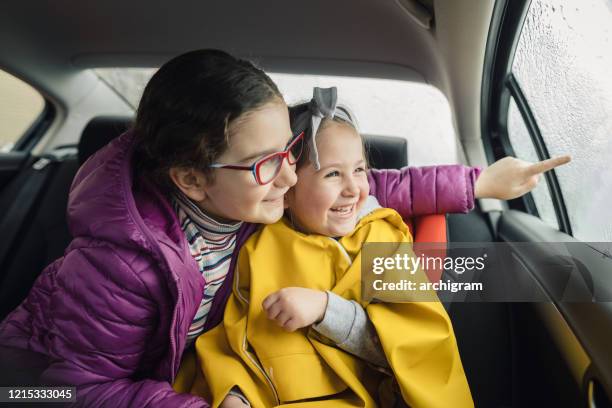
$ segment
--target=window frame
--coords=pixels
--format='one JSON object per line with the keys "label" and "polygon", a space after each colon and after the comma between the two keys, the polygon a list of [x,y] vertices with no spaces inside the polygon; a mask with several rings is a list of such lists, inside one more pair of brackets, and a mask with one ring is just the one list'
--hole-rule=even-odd
{"label": "window frame", "polygon": [[[510,99],[515,101],[532,141],[539,160],[551,158],[534,115],[512,71],[512,66],[524,23],[530,8],[531,0],[498,0],[495,5],[486,46],[481,97],[481,132],[487,159],[490,163],[509,155],[515,156],[509,137],[507,125]],[[544,173],[555,212],[560,231],[572,236],[572,230],[563,196],[555,170]],[[531,192],[519,198],[508,202],[510,208],[519,210],[539,217],[533,196]]]}
{"label": "window frame", "polygon": [[13,147],[12,151],[30,152],[36,145],[44,135],[53,122],[56,112],[55,108],[43,95],[44,101],[44,106],[42,112],[37,118],[18,140]]}
{"label": "window frame", "polygon": [[55,107],[44,94],[44,93],[27,81],[10,71],[0,68],[5,72],[26,84],[36,91],[40,95],[43,100],[44,104],[42,111],[32,122],[28,128],[18,137],[13,146],[8,152],[20,152],[29,153],[42,138],[53,122],[56,116],[57,111]]}

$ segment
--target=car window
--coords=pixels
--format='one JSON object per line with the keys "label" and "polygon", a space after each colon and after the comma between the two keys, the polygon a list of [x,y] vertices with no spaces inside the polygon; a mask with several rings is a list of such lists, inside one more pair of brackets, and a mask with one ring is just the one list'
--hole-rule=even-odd
{"label": "car window", "polygon": [[324,87],[337,86],[339,101],[346,104],[356,116],[360,133],[402,137],[408,140],[408,163],[415,166],[439,164],[458,163],[457,148],[450,107],[447,100],[439,90],[429,85],[397,80],[332,76],[281,74],[272,73],[271,76],[283,94],[288,104],[304,102],[312,97],[313,86]]}
{"label": "car window", "polygon": [[13,150],[15,145],[19,140],[37,120],[42,113],[45,105],[44,98],[34,88],[17,78],[1,70],[0,71],[0,152],[7,152]]}
{"label": "car window", "polygon": [[[508,135],[516,156],[526,161],[535,162],[539,161],[535,148],[530,136],[526,125],[514,100],[511,99],[508,117]],[[539,217],[549,225],[556,229],[560,229],[546,179],[542,176],[536,188],[531,193],[534,200]]]}
{"label": "car window", "polygon": [[[571,153],[573,162],[556,170],[573,233],[576,238],[586,241],[612,241],[612,167],[609,162],[612,155],[612,75],[612,3],[607,0],[532,0],[520,37],[512,68],[513,73],[526,99],[540,130],[544,143],[551,156]],[[515,125],[513,147],[518,151],[523,150],[517,138],[520,133]],[[540,206],[545,199],[534,194]],[[511,105],[510,123],[516,115]]]}
{"label": "car window", "polygon": [[[339,100],[348,106],[355,115],[361,133],[402,137],[408,139],[408,156],[409,164],[415,166],[441,164],[458,163],[458,151],[452,119],[450,107],[442,92],[430,85],[397,80],[332,76],[301,75],[278,73],[270,73],[289,105],[310,100],[313,86],[325,87],[334,86],[338,87]],[[137,107],[141,95],[148,80],[155,70],[135,68],[105,68],[95,70],[96,74],[126,99],[133,107]]]}

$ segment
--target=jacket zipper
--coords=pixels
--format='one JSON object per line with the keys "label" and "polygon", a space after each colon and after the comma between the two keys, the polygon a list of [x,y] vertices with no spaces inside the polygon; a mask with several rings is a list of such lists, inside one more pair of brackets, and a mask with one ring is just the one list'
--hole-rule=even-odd
{"label": "jacket zipper", "polygon": [[[172,363],[171,372],[172,374],[170,383],[173,384],[177,374],[177,370],[175,368],[177,356],[176,344],[175,335],[175,331],[177,330],[176,323],[176,317],[177,313],[174,313],[172,319],[171,326],[173,329],[170,333],[170,341],[172,348]],[[182,293],[181,289],[180,284],[177,283],[177,301],[182,298]]]}
{"label": "jacket zipper", "polygon": [[[246,356],[260,371],[266,380],[270,388],[273,393],[276,403],[276,405],[280,405],[280,399],[277,391],[272,380],[268,375],[264,368],[260,365],[257,358],[252,356],[250,352],[247,349],[247,336],[245,331],[242,344],[243,351]],[[239,280],[239,270],[236,264],[235,271],[235,285],[234,289],[236,290],[237,298],[238,298],[247,305],[249,305],[249,301],[240,295],[240,291],[238,290]]]}
{"label": "jacket zipper", "polygon": [[247,350],[246,343],[247,345],[246,332],[243,339],[243,349],[244,353],[255,366],[260,370],[267,382],[269,386],[273,393],[276,403],[276,405],[280,405],[280,400],[276,389],[271,379],[267,374],[265,370],[259,363],[255,357],[251,356],[251,353]]}

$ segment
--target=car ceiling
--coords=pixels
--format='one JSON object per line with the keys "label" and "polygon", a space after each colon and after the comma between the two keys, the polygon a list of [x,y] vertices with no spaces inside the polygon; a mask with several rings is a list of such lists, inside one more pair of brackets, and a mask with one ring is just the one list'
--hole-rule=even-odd
{"label": "car ceiling", "polygon": [[[4,1],[0,18],[0,66],[29,81],[55,100],[70,99],[70,92],[78,92],[78,85],[66,86],[72,77],[91,67],[156,66],[184,51],[201,48],[220,48],[255,61],[269,71],[349,75],[404,79],[429,83],[439,88],[447,97],[455,114],[459,133],[463,140],[480,137],[479,108],[484,52],[493,6],[491,0],[437,0],[433,1],[415,0],[351,0],[294,2],[285,0],[208,2],[191,0],[170,2],[136,0],[132,1],[109,0],[92,2],[59,0],[53,1]],[[423,28],[400,4],[419,7],[419,2],[433,9],[433,28]]]}

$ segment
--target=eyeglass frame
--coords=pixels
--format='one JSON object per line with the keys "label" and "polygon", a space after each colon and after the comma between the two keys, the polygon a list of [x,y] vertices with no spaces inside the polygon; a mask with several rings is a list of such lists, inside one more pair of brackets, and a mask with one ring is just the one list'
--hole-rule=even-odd
{"label": "eyeglass frame", "polygon": [[[291,148],[294,147],[299,140],[303,140],[305,133],[303,130],[299,135],[295,136],[288,144],[286,148],[282,151],[271,153],[259,159],[253,164],[250,166],[244,166],[227,164],[217,163],[210,164],[208,167],[218,169],[223,168],[235,170],[246,170],[251,171],[255,180],[258,185],[266,185],[273,181],[279,174],[285,159],[287,159],[288,164],[292,165],[297,163],[304,150],[303,145],[299,155],[298,155],[293,162],[289,158]],[[258,170],[264,162],[277,156],[281,156],[280,163],[273,177],[268,181],[263,184],[258,176]]]}

